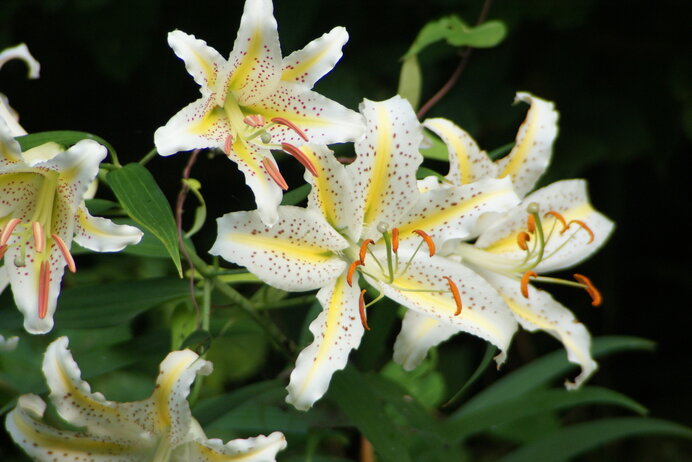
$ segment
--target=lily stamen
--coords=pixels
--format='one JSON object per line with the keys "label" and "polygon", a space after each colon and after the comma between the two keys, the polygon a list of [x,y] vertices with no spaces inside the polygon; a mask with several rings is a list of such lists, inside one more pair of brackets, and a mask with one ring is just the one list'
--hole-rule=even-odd
{"label": "lily stamen", "polygon": [[39,279],[38,308],[38,315],[40,319],[44,319],[47,314],[50,288],[50,263],[47,261],[42,261],[40,266]]}
{"label": "lily stamen", "polygon": [[4,245],[0,246],[0,259],[1,261],[7,251],[8,247],[7,245]]}
{"label": "lily stamen", "polygon": [[299,135],[306,142],[310,140],[305,133],[298,127],[292,122],[284,118],[280,117],[275,117],[271,119],[271,121],[278,124],[283,125],[289,128]]}
{"label": "lily stamen", "polygon": [[530,234],[533,234],[535,231],[536,222],[533,214],[529,214],[527,218],[527,229]]}
{"label": "lily stamen", "polygon": [[599,290],[597,289],[589,278],[581,274],[575,273],[573,275],[575,280],[582,284],[592,300],[592,306],[599,306],[602,302],[602,297]]}
{"label": "lily stamen", "polygon": [[583,229],[588,232],[590,238],[588,242],[589,244],[593,242],[595,238],[595,234],[594,233],[586,223],[580,220],[573,219],[568,223],[568,227],[573,223],[577,224],[579,226]]}
{"label": "lily stamen", "polygon": [[232,135],[228,135],[225,141],[223,151],[224,149],[224,153],[228,156],[230,156],[232,152],[233,141],[233,137]]}
{"label": "lily stamen", "polygon": [[12,218],[7,224],[0,235],[0,246],[6,245],[12,233],[16,227],[21,221],[21,220],[17,218]]}
{"label": "lily stamen", "polygon": [[314,177],[318,177],[318,171],[316,167],[310,159],[297,147],[291,144],[287,143],[281,143],[281,146],[284,151],[291,155],[299,161]]}
{"label": "lily stamen", "polygon": [[563,233],[567,230],[569,226],[564,218],[559,212],[550,210],[552,211],[545,212],[544,217],[551,216],[552,216],[558,220],[562,224],[563,228],[560,233],[562,234]]}
{"label": "lily stamen", "polygon": [[451,278],[447,276],[442,277],[447,280],[449,287],[457,307],[457,309],[454,315],[457,316],[462,313],[462,302],[458,288],[454,282]]}
{"label": "lily stamen", "polygon": [[265,157],[261,162],[267,173],[274,182],[284,191],[288,189],[288,185],[278,169],[275,163],[269,158]]}
{"label": "lily stamen", "polygon": [[63,240],[56,234],[52,234],[51,236],[63,256],[70,272],[75,273],[76,271],[76,267],[75,262],[67,246]]}
{"label": "lily stamen", "polygon": [[365,239],[367,240],[363,241],[360,247],[359,254],[360,264],[363,265],[365,264],[365,258],[368,248],[369,245],[374,244],[374,241],[371,239]]}
{"label": "lily stamen", "polygon": [[262,115],[258,114],[253,114],[246,116],[243,120],[244,123],[249,126],[255,128],[264,127],[262,126],[266,125],[266,120]]}
{"label": "lily stamen", "polygon": [[434,242],[430,236],[426,233],[420,229],[416,229],[412,231],[419,235],[424,241],[427,245],[429,250],[429,255],[430,257],[434,256],[436,249]]}
{"label": "lily stamen", "polygon": [[363,289],[360,294],[359,301],[359,311],[361,322],[364,328],[365,329],[369,331],[371,329],[368,325],[365,311],[365,307],[364,296],[366,292],[366,289]]}
{"label": "lily stamen", "polygon": [[536,272],[532,271],[526,271],[523,275],[521,279],[521,291],[522,295],[526,298],[529,298],[528,286],[529,282],[529,278],[534,277],[532,278],[537,278],[538,276]]}
{"label": "lily stamen", "polygon": [[[517,235],[517,243],[520,248],[525,251],[528,251],[528,247],[527,243],[531,240],[530,236],[527,232],[523,231]],[[533,214],[528,216],[533,217]]]}
{"label": "lily stamen", "polygon": [[45,247],[45,237],[43,225],[39,222],[32,222],[32,228],[33,236],[35,247],[35,251],[38,253],[42,253]]}
{"label": "lily stamen", "polygon": [[358,260],[354,260],[350,265],[347,272],[346,279],[347,282],[350,287],[352,287],[352,283],[353,275],[359,265],[360,266],[364,264],[360,261]]}

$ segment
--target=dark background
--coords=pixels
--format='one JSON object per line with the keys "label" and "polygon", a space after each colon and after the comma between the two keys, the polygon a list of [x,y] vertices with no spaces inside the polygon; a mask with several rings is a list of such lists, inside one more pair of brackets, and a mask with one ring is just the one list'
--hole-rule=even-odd
{"label": "dark background", "polygon": [[[556,291],[556,296],[575,311],[595,335],[636,335],[657,341],[657,352],[620,355],[603,361],[593,381],[625,393],[649,407],[651,415],[692,425],[689,372],[690,285],[690,161],[692,133],[692,45],[689,19],[692,8],[687,1],[494,1],[488,18],[505,20],[510,34],[499,48],[475,51],[457,86],[427,115],[448,117],[461,125],[488,151],[512,140],[526,108],[510,105],[516,90],[528,91],[555,102],[560,112],[560,133],[550,171],[542,182],[574,177],[588,178],[593,204],[617,223],[616,232],[604,251],[580,268],[602,289],[606,303],[594,310],[583,293]],[[8,96],[28,132],[69,129],[96,133],[116,146],[122,162],[137,160],[153,148],[153,131],[198,95],[197,87],[166,43],[166,32],[177,28],[203,39],[226,57],[232,48],[242,7],[242,1],[86,0],[0,0],[0,49],[25,41],[42,66],[40,80],[26,80],[23,64],[11,61],[0,73],[0,90]],[[473,24],[481,8],[480,0],[397,1],[393,0],[336,2],[275,0],[275,13],[285,56],[338,24],[347,27],[351,37],[340,64],[317,85],[319,91],[354,109],[362,97],[377,100],[389,98],[396,90],[401,56],[425,22],[455,12]],[[203,180],[211,220],[227,211],[251,208],[253,199],[236,170],[222,158],[199,161],[192,175]],[[422,57],[425,100],[441,86],[459,61],[451,47],[432,46]],[[155,159],[148,165],[171,201],[175,196],[186,155]],[[681,454],[676,442],[649,440],[643,443],[628,442],[637,460],[651,460],[646,454]],[[521,336],[513,353],[518,362],[557,345],[544,336]],[[302,183],[298,166],[281,166],[293,187]],[[214,238],[211,223],[206,238]]]}

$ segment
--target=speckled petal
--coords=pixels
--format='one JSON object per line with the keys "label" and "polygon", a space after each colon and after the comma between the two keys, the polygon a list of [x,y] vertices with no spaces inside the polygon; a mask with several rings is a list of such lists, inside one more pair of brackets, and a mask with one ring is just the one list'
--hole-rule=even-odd
{"label": "speckled petal", "polygon": [[358,214],[363,216],[364,238],[378,237],[377,225],[382,222],[392,226],[416,201],[419,194],[416,179],[416,171],[423,159],[418,150],[422,139],[422,129],[409,103],[398,95],[384,102],[374,102],[366,100],[361,104],[361,111],[367,120],[365,136],[355,143],[357,159],[346,168],[354,180],[353,202],[359,207]]}
{"label": "speckled petal", "polygon": [[[429,257],[424,250],[418,253],[405,274],[397,276],[391,284],[379,283],[366,276],[367,281],[380,288],[385,295],[408,308],[433,318],[443,323],[486,340],[498,347],[503,352],[495,359],[499,364],[504,360],[506,351],[517,327],[516,322],[500,296],[486,281],[473,271],[465,266],[447,258],[437,256]],[[455,315],[457,307],[445,276],[449,277],[457,286],[463,307],[460,315]],[[412,248],[399,248],[399,271],[403,270],[412,253]],[[366,258],[366,271],[376,275],[377,268]]]}
{"label": "speckled petal", "polygon": [[[362,117],[357,113],[313,91],[305,90],[301,85],[291,82],[282,81],[276,87],[272,93],[261,100],[247,107],[247,111],[263,115],[268,120],[277,117],[285,118],[293,123],[305,133],[310,143],[327,144],[356,140],[363,133],[364,125]],[[272,142],[276,143],[287,142],[293,144],[301,144],[305,142],[297,133],[282,125],[271,127]]]}
{"label": "speckled petal", "polygon": [[473,138],[466,132],[447,119],[439,118],[425,120],[423,126],[438,135],[444,142],[448,148],[450,166],[448,175],[446,177],[452,184],[459,185],[467,184],[485,178],[497,178],[498,167],[488,156],[486,152],[481,150]]}
{"label": "speckled petal", "polygon": [[119,225],[106,218],[94,217],[90,214],[84,205],[79,205],[75,220],[75,233],[74,240],[81,246],[94,251],[101,252],[115,252],[121,250],[127,246],[136,244],[141,240],[143,233],[135,227],[127,225]]}
{"label": "speckled petal", "polygon": [[247,268],[265,282],[280,289],[292,291],[305,291],[322,287],[330,283],[344,271],[346,263],[334,253],[349,246],[346,240],[330,227],[317,212],[291,206],[283,206],[278,209],[279,221],[272,227],[266,226],[261,220],[257,211],[228,213],[217,220],[219,230],[217,239],[210,253]]}
{"label": "speckled petal", "polygon": [[457,327],[443,323],[431,317],[412,310],[406,312],[403,320],[401,330],[396,339],[394,346],[394,361],[402,366],[405,370],[409,371],[415,369],[426,356],[430,348],[434,347],[443,342],[459,331]]}
{"label": "speckled petal", "polygon": [[288,394],[286,401],[300,410],[307,410],[326,393],[329,383],[334,372],[342,369],[346,366],[349,353],[359,345],[364,329],[359,314],[359,302],[360,290],[355,276],[352,287],[348,285],[344,276],[339,277],[335,282],[321,289],[316,296],[324,309],[311,324],[309,328],[314,337],[313,342],[302,351],[298,357],[287,388]]}
{"label": "speckled petal", "polygon": [[283,59],[281,79],[302,85],[306,89],[311,89],[316,82],[333,68],[342,56],[342,48],[348,40],[348,33],[344,27],[336,27],[328,33],[312,41],[301,50],[294,52]]}
{"label": "speckled petal", "polygon": [[277,29],[277,23],[273,16],[273,6],[271,0],[247,0],[245,5],[238,32],[228,63],[230,71],[226,86],[228,90],[233,92],[239,105],[248,105],[256,102],[273,92],[281,77],[282,58]]}
{"label": "speckled petal", "polygon": [[226,114],[222,108],[216,105],[211,95],[201,98],[185,107],[175,115],[163,126],[157,129],[154,134],[154,141],[158,153],[163,156],[168,156],[181,151],[208,148],[222,148],[227,138],[232,131]]}
{"label": "speckled petal", "polygon": [[[226,60],[214,49],[208,46],[206,42],[196,38],[179,30],[174,30],[168,34],[168,42],[175,53],[185,64],[186,69],[200,87],[201,95],[208,96],[217,92],[217,86],[219,79],[219,72],[225,68]],[[222,104],[225,97],[225,92],[220,95],[221,100],[216,100],[217,104]]]}
{"label": "speckled petal", "polygon": [[77,461],[102,462],[140,462],[147,459],[147,451],[140,447],[133,446],[106,435],[88,435],[84,433],[56,429],[43,422],[43,417],[46,405],[40,397],[31,394],[21,396],[16,407],[7,415],[5,423],[6,428],[15,442],[31,457],[36,461],[49,462],[73,462]]}
{"label": "speckled petal", "polygon": [[522,197],[532,190],[540,177],[544,172],[550,162],[553,143],[557,135],[557,127],[558,113],[554,108],[554,104],[524,92],[519,92],[516,96],[516,101],[528,102],[531,106],[526,117],[517,134],[514,147],[508,155],[497,162],[500,178],[507,176],[511,177],[517,194]]}
{"label": "speckled petal", "polygon": [[219,439],[212,439],[204,441],[197,441],[184,446],[174,452],[172,462],[275,462],[277,453],[285,448],[287,444],[284,435],[278,431],[267,436],[261,435],[253,438],[233,440],[225,444]]}
{"label": "speckled petal", "polygon": [[573,382],[566,381],[565,386],[569,389],[577,388],[597,370],[597,364],[593,359],[590,352],[591,342],[590,334],[583,324],[577,321],[572,312],[553,299],[548,292],[528,286],[528,298],[523,297],[520,291],[520,284],[518,280],[487,271],[478,271],[497,289],[522,327],[530,331],[543,330],[561,341],[567,351],[567,355],[570,362],[580,365],[582,370]]}
{"label": "speckled petal", "polygon": [[317,169],[317,177],[306,171],[304,178],[312,187],[308,197],[308,208],[318,210],[329,224],[335,229],[340,231],[354,241],[358,240],[361,228],[361,216],[354,212],[354,204],[352,200],[352,179],[347,173],[345,167],[334,157],[333,152],[324,146],[318,145],[302,145],[301,150]]}
{"label": "speckled petal", "polygon": [[[590,256],[604,244],[613,230],[614,226],[613,222],[595,210],[589,202],[585,180],[564,180],[556,182],[533,193],[525,198],[520,205],[510,211],[482,233],[476,243],[476,247],[481,248],[490,253],[503,256],[516,261],[521,261],[525,254],[517,245],[517,234],[526,227],[526,207],[533,202],[539,204],[543,227],[546,237],[550,236],[544,255],[544,259],[534,270],[539,273],[550,272],[575,265]],[[553,216],[543,217],[545,213],[552,210],[561,213],[567,222],[571,220],[581,220],[594,232],[594,241],[589,244],[590,234],[573,222],[565,233],[560,233],[562,226]]]}
{"label": "speckled petal", "polygon": [[420,237],[411,231],[418,229],[422,230],[432,237],[439,245],[450,239],[467,239],[476,237],[475,227],[479,217],[485,213],[494,212],[504,212],[518,204],[520,200],[513,191],[511,181],[506,178],[501,180],[485,179],[473,183],[455,187],[445,187],[430,190],[420,195],[411,209],[400,220],[398,225],[400,240],[414,239],[419,241]]}

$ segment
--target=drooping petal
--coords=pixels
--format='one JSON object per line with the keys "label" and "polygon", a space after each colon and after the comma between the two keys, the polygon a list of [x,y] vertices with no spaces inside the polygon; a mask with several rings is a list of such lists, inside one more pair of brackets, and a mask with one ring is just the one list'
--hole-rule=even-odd
{"label": "drooping petal", "polygon": [[285,448],[287,444],[284,435],[278,431],[267,436],[261,435],[257,437],[244,439],[236,439],[224,444],[220,439],[211,439],[204,441],[195,441],[176,450],[175,461],[188,462],[275,462],[277,453]]}
{"label": "drooping petal", "polygon": [[186,151],[194,149],[213,148],[222,148],[226,140],[231,133],[231,128],[226,114],[222,108],[216,105],[211,95],[201,98],[185,107],[176,114],[163,126],[157,129],[154,134],[154,141],[158,153],[163,156],[168,156],[181,151]]}
{"label": "drooping petal", "polygon": [[504,212],[518,204],[520,200],[513,191],[511,181],[506,178],[501,180],[489,179],[480,180],[474,183],[453,187],[444,187],[430,190],[420,195],[415,203],[401,219],[398,225],[400,241],[419,237],[411,232],[417,229],[423,230],[437,242],[441,243],[450,239],[467,239],[475,237],[476,223],[482,214],[492,212]]}
{"label": "drooping petal", "polygon": [[316,176],[306,171],[304,178],[312,187],[308,197],[308,208],[318,210],[329,224],[334,228],[349,236],[352,240],[357,241],[361,227],[360,216],[354,213],[354,205],[351,194],[353,189],[352,180],[345,168],[334,156],[332,151],[321,145],[304,145],[300,148],[316,168],[318,174]]}
{"label": "drooping petal", "polygon": [[81,379],[81,372],[68,349],[68,337],[60,337],[51,343],[45,353],[42,369],[51,392],[50,397],[60,415],[67,421],[74,425],[87,428],[89,433],[130,445],[136,443],[141,433],[148,429],[137,423],[129,421],[120,404],[106,400],[102,393],[92,392],[89,384]]}
{"label": "drooping petal", "polygon": [[5,426],[15,442],[36,461],[65,462],[83,461],[104,462],[139,462],[146,460],[148,449],[131,445],[114,437],[107,435],[94,435],[78,432],[57,429],[43,422],[43,417],[46,405],[40,397],[29,394],[20,397],[17,405],[6,417]]}
{"label": "drooping petal", "polygon": [[311,324],[309,328],[314,337],[313,342],[302,351],[297,359],[295,368],[291,374],[286,401],[300,410],[307,410],[327,391],[329,383],[334,372],[343,369],[346,365],[349,353],[359,345],[364,329],[359,314],[359,304],[360,290],[357,283],[357,274],[352,286],[346,282],[346,278],[342,275],[331,284],[321,289],[316,296],[324,309]]}
{"label": "drooping petal", "polygon": [[[319,144],[327,144],[356,140],[363,132],[363,119],[359,114],[316,92],[304,89],[301,85],[291,82],[281,81],[271,94],[245,108],[248,112],[261,114],[268,120],[278,117],[287,119],[305,133],[310,143]],[[306,141],[294,131],[283,125],[271,127],[272,142],[277,143],[287,142],[293,144],[301,144]]]}
{"label": "drooping petal", "polygon": [[[0,53],[0,69],[7,62],[13,59],[22,59],[26,64],[29,71],[28,78],[35,79],[39,77],[40,65],[36,59],[31,55],[25,43],[13,47],[5,49]],[[4,123],[9,131],[10,135],[14,137],[24,135],[27,133],[24,129],[18,122],[18,117],[16,113],[10,106],[5,95],[0,93],[0,126]],[[0,158],[2,158],[3,142],[2,130],[0,127]]]}
{"label": "drooping petal", "polygon": [[235,42],[228,61],[228,80],[225,87],[234,93],[236,99],[240,105],[247,105],[257,102],[273,92],[281,77],[282,60],[276,21],[273,16],[273,6],[271,0],[253,0],[245,2],[244,10]]}
{"label": "drooping petal", "polygon": [[577,321],[572,312],[554,300],[548,292],[528,286],[528,299],[521,294],[519,281],[493,272],[478,270],[482,275],[498,290],[522,327],[530,331],[543,330],[562,342],[566,350],[569,361],[581,366],[582,372],[571,382],[566,380],[565,385],[568,389],[577,388],[597,370],[597,364],[593,359],[590,352],[591,342],[590,334],[583,324]]}
{"label": "drooping petal", "polygon": [[294,52],[283,59],[281,80],[292,82],[302,85],[306,90],[311,89],[316,82],[333,68],[342,56],[342,48],[348,40],[348,33],[344,27],[335,27],[331,31],[312,41],[301,50]]}
{"label": "drooping petal", "polygon": [[402,366],[405,370],[409,371],[415,369],[426,356],[429,349],[443,342],[459,331],[458,327],[443,323],[434,318],[417,312],[412,310],[406,312],[403,320],[401,330],[396,339],[394,346],[394,353],[393,357],[394,361]]}
{"label": "drooping petal", "polygon": [[[496,359],[499,364],[504,360],[506,351],[517,327],[516,322],[500,296],[484,279],[467,267],[450,259],[437,256],[430,257],[421,250],[406,269],[406,265],[413,253],[413,247],[400,247],[398,258],[399,273],[406,272],[396,275],[392,283],[377,282],[366,276],[369,282],[382,290],[385,295],[408,308],[433,318],[460,331],[464,331],[490,342],[503,351]],[[462,305],[461,312],[457,315],[459,308],[450,289],[448,280],[444,277],[450,278],[457,287]],[[366,272],[377,275],[377,268],[369,258],[366,262]],[[387,277],[379,277],[381,281]]]}
{"label": "drooping petal", "polygon": [[2,68],[6,62],[15,59],[20,59],[25,62],[28,68],[28,78],[35,79],[39,77],[40,69],[40,64],[30,53],[26,44],[22,43],[13,47],[7,48],[0,52],[0,68]]}
{"label": "drooping petal", "polygon": [[26,165],[33,166],[51,160],[66,150],[65,148],[57,143],[53,142],[48,142],[22,152],[22,157]]}
{"label": "drooping petal", "polygon": [[464,185],[485,178],[497,178],[498,167],[488,156],[486,152],[481,150],[473,138],[466,132],[447,119],[438,118],[424,120],[423,126],[438,135],[444,142],[448,148],[450,168],[446,179],[456,185]]}
{"label": "drooping petal", "polygon": [[[203,96],[208,96],[217,91],[217,85],[219,82],[219,72],[226,66],[226,60],[214,49],[208,46],[206,42],[179,30],[174,30],[168,34],[168,42],[175,53],[185,64],[186,69],[200,87],[200,90]],[[225,91],[220,96],[221,100],[216,100],[217,104],[222,104],[225,97]]]}
{"label": "drooping petal", "polygon": [[[16,349],[19,340],[19,336],[14,336],[6,338],[2,335],[0,335],[0,351],[12,351]],[[2,291],[2,276],[0,273],[0,294]],[[2,271],[0,267],[0,272]]]}
{"label": "drooping petal", "polygon": [[[526,228],[527,207],[531,203],[538,204],[544,233],[548,241],[544,254],[544,260],[533,269],[538,273],[554,271],[575,265],[590,256],[604,244],[613,230],[614,223],[594,209],[590,203],[584,180],[562,180],[540,189],[525,198],[520,205],[513,209],[481,234],[475,245],[487,252],[520,261],[524,258],[525,253],[517,246],[517,234]],[[549,211],[555,211],[561,214],[568,223],[576,219],[586,224],[593,234],[593,242],[589,232],[574,221],[566,232],[562,233],[562,224],[552,215],[544,215]]]}
{"label": "drooping petal", "polygon": [[79,205],[75,219],[74,239],[80,246],[99,252],[115,252],[121,250],[127,246],[136,244],[141,240],[143,233],[138,229],[132,226],[115,224],[111,220],[104,218],[92,216],[88,211],[84,205]]}
{"label": "drooping petal", "polygon": [[257,211],[228,213],[217,220],[219,230],[217,239],[210,253],[247,268],[265,282],[280,289],[292,291],[305,291],[323,287],[331,282],[344,271],[346,263],[334,253],[349,246],[346,240],[329,226],[317,212],[290,206],[283,206],[278,209],[279,221],[271,228],[263,224]]}
{"label": "drooping petal", "polygon": [[550,162],[553,143],[557,135],[557,127],[558,113],[554,108],[554,104],[525,92],[519,92],[514,100],[527,102],[531,105],[526,117],[517,134],[514,147],[508,155],[497,162],[500,178],[507,176],[511,177],[517,194],[522,197],[532,190],[540,177],[544,172]]}
{"label": "drooping petal", "polygon": [[361,105],[361,111],[366,119],[366,131],[364,136],[355,143],[357,159],[346,168],[354,180],[353,202],[358,206],[357,213],[363,216],[364,238],[369,238],[377,235],[377,225],[383,222],[392,227],[416,200],[419,194],[415,173],[423,158],[418,151],[422,137],[422,129],[409,103],[398,95],[386,101],[378,103],[366,100]]}

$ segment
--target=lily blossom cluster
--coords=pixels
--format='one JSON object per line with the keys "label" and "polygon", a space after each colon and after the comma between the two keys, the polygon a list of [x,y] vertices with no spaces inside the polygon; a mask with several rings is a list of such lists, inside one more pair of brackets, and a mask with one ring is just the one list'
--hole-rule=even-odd
{"label": "lily blossom cluster", "polygon": [[236,461],[261,462],[275,462],[277,452],[286,447],[284,435],[277,431],[267,436],[233,440],[224,444],[220,439],[208,439],[198,422],[193,418],[186,398],[196,375],[209,375],[213,365],[190,350],[172,351],[161,363],[155,389],[150,397],[142,401],[122,403],[107,400],[101,393],[93,392],[89,384],[81,379],[81,373],[68,348],[68,339],[62,336],[50,344],[45,354],[42,368],[50,390],[50,401],[62,418],[73,426],[82,427],[79,431],[55,427],[43,420],[47,404],[39,396],[31,394],[20,396],[16,407],[7,415],[5,425],[11,436],[35,461],[87,461],[91,460],[133,462],[147,461],[156,462],[183,461],[212,462]]}
{"label": "lily blossom cluster", "polygon": [[[67,149],[53,142],[46,143],[24,151],[14,137],[26,135],[26,131],[20,126],[15,114],[3,102],[0,124],[0,262],[0,291],[10,284],[18,308],[24,315],[24,327],[29,333],[39,334],[49,332],[53,326],[53,319],[65,267],[74,272],[77,266],[69,250],[73,239],[84,248],[100,252],[112,252],[122,250],[126,245],[138,243],[142,235],[141,231],[131,226],[117,225],[105,218],[93,217],[86,208],[84,199],[98,172],[100,162],[106,157],[107,149],[93,140],[82,140]],[[24,45],[3,52],[4,56],[24,59],[33,69],[37,64]]]}

